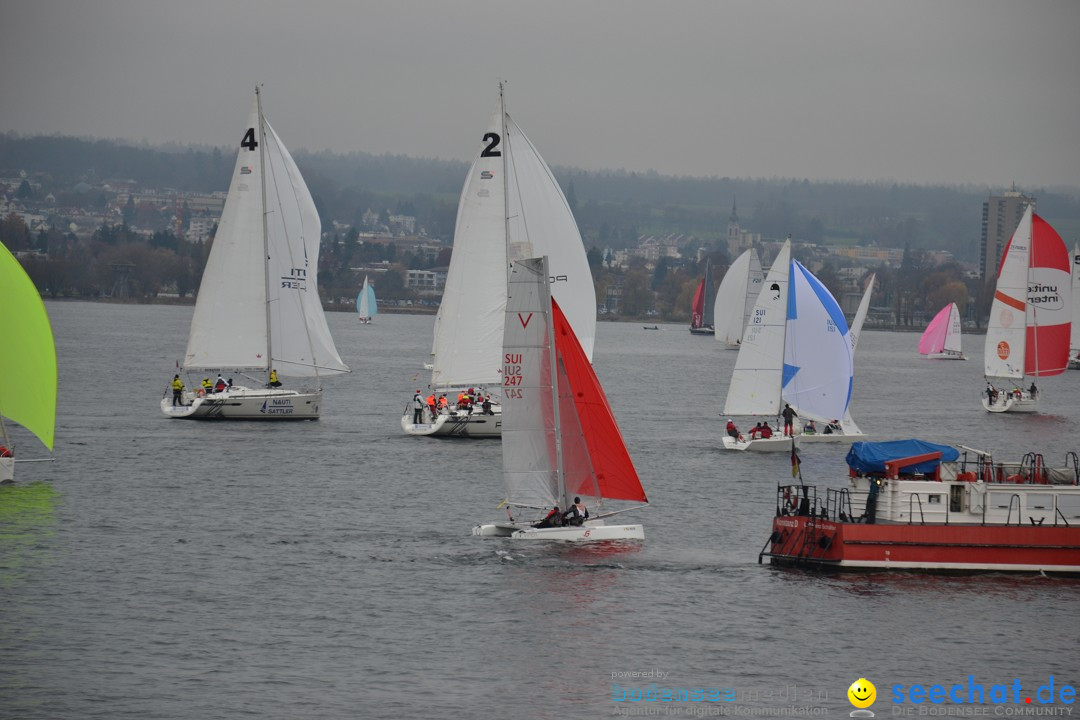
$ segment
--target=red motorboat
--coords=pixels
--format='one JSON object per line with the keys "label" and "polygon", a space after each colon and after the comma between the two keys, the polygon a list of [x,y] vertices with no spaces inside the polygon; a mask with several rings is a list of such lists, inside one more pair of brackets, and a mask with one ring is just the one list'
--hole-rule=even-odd
{"label": "red motorboat", "polygon": [[1063,465],[1050,468],[1041,454],[1029,453],[1019,462],[996,462],[988,452],[962,446],[958,449],[917,440],[854,444],[848,455],[849,475],[846,487],[827,488],[823,497],[816,486],[798,484],[779,486],[772,532],[758,560],[768,557],[773,564],[829,569],[880,569],[949,572],[1011,571],[1080,574],[1080,472],[1075,451],[1067,453]]}

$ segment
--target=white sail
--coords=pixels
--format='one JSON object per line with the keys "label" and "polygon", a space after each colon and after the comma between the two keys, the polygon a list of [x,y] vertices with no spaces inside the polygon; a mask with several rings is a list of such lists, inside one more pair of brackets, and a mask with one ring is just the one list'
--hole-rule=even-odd
{"label": "white sail", "polygon": [[956,303],[951,303],[950,312],[943,349],[947,353],[961,354],[962,328],[960,315]]}
{"label": "white sail", "polygon": [[786,240],[765,279],[743,336],[724,407],[724,415],[777,415],[781,409],[780,389],[782,385],[791,245]]}
{"label": "white sail", "polygon": [[271,126],[264,118],[265,131],[264,135],[266,164],[266,217],[271,345],[273,366],[284,375],[305,377],[350,372],[337,351],[328,327],[317,288],[318,260],[321,241],[321,223],[311,195],[293,159]]}
{"label": "white sail", "polygon": [[508,140],[507,175],[508,257],[510,262],[529,257],[548,256],[552,295],[563,310],[588,358],[592,358],[595,339],[596,317],[595,288],[585,249],[578,227],[563,193],[546,163],[512,118],[506,114],[506,135]]}
{"label": "white sail", "polygon": [[434,334],[432,383],[436,387],[500,384],[500,356],[507,292],[505,280],[511,263],[520,258],[547,255],[550,259],[552,293],[566,314],[588,357],[592,357],[596,320],[595,290],[583,243],[565,197],[543,159],[504,109],[501,93],[464,186],[459,204],[453,252]]}
{"label": "white sail", "polygon": [[348,372],[333,343],[317,291],[318,257],[322,229],[312,198],[291,156],[261,114],[257,93],[241,143],[225,207],[201,283],[191,325],[184,366],[189,370],[233,369],[240,370],[267,370],[274,366],[281,374],[304,377]]}
{"label": "white sail", "polygon": [[266,272],[263,232],[262,161],[258,98],[252,104],[223,211],[203,275],[190,328],[184,367],[193,370],[210,370],[224,368],[243,370],[267,370],[269,366],[266,309]]}
{"label": "white sail", "polygon": [[870,276],[864,293],[850,327],[849,332],[852,355],[855,352],[865,319],[868,313],[870,303],[876,280],[876,273]]}
{"label": "white sail", "polygon": [[838,304],[826,288],[799,262],[793,261],[791,265],[783,372],[783,400],[793,406],[802,417],[827,422],[844,417],[850,400],[853,374],[852,346],[847,324]]}
{"label": "white sail", "polygon": [[763,282],[763,275],[760,262],[756,251],[752,248],[743,253],[732,263],[718,288],[713,311],[713,316],[715,323],[715,340],[724,342],[728,347],[737,347],[740,342]]}
{"label": "white sail", "polygon": [[[876,273],[871,275],[867,283],[864,293],[849,329],[849,336],[852,355],[852,360],[854,364],[854,355],[869,308],[876,280]],[[841,420],[841,427],[846,435],[858,435],[863,433],[854,421],[851,414],[850,400],[848,406]]]}
{"label": "white sail", "polygon": [[1026,332],[1026,301],[1028,290],[1029,255],[1032,236],[1032,209],[1029,204],[1009,244],[999,272],[984,345],[984,375],[989,378],[1021,379],[1024,375]]}
{"label": "white sail", "polygon": [[506,218],[502,95],[490,120],[464,185],[459,203],[453,249],[435,331],[434,364],[432,383],[434,387],[483,385],[499,383],[499,351],[502,344],[508,263],[506,249]]}
{"label": "white sail", "polygon": [[509,503],[529,507],[549,507],[561,502],[558,475],[559,462],[556,443],[558,427],[553,380],[550,285],[536,280],[550,274],[543,257],[515,262],[508,282],[509,294],[504,313],[505,324],[503,338],[503,409],[502,422],[503,476]]}

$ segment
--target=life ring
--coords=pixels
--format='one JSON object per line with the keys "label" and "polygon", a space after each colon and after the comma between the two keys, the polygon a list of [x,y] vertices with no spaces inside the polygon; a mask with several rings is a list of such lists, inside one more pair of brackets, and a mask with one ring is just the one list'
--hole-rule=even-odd
{"label": "life ring", "polygon": [[195,390],[195,396],[199,398],[200,398],[204,397],[206,393],[205,389],[201,388],[199,388]]}
{"label": "life ring", "polygon": [[784,505],[789,514],[793,515],[797,513],[799,502],[797,489],[793,492],[790,486],[784,488],[783,497]]}

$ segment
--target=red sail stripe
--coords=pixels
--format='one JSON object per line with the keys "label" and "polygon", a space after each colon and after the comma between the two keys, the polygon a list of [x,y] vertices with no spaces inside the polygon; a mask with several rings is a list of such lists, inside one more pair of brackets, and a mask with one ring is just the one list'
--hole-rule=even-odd
{"label": "red sail stripe", "polygon": [[1016,299],[999,291],[995,291],[994,298],[1022,312],[1025,311],[1026,306],[1024,302]]}

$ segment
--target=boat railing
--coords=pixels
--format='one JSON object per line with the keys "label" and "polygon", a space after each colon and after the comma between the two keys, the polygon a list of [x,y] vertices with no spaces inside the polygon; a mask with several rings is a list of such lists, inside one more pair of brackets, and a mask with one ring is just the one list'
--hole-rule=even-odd
{"label": "boat railing", "polygon": [[1014,502],[1017,510],[1017,519],[1016,524],[1020,525],[1022,521],[1022,516],[1021,499],[1018,493],[1012,493],[1010,496],[1008,510],[1005,525],[1009,525],[1012,524],[1011,520]]}
{"label": "boat railing", "polygon": [[[925,519],[923,511],[921,498],[919,493],[911,493],[909,496],[909,504],[908,513],[909,517],[908,524],[914,524],[914,519],[915,515],[914,510],[917,504],[919,515],[919,524],[925,524]],[[946,525],[948,521],[947,511],[947,505],[946,508]]]}

